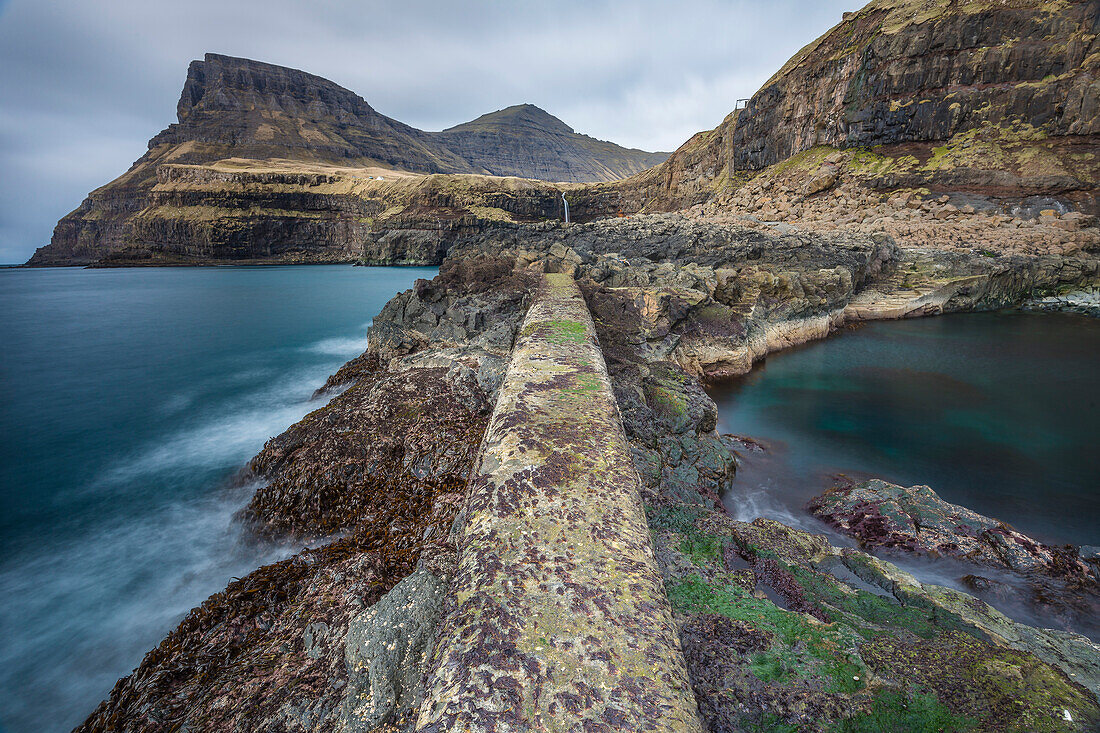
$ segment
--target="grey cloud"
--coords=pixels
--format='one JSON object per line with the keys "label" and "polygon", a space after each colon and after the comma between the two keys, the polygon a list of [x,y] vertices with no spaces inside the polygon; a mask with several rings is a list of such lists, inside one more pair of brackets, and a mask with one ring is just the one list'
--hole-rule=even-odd
{"label": "grey cloud", "polygon": [[161,0],[54,0],[13,0],[0,6],[0,230],[0,262],[22,261],[47,241],[55,221],[76,206],[87,192],[122,173],[145,149],[145,141],[171,121],[188,62],[211,51],[295,67],[323,76],[355,91],[383,113],[423,129],[441,129],[514,103],[538,104],[585,134],[648,150],[672,150],[697,131],[715,126],[732,108],[735,98],[751,95],[793,53],[835,23],[853,4],[836,0],[761,3],[744,0],[630,1],[495,2],[314,0],[196,0],[186,3]]}

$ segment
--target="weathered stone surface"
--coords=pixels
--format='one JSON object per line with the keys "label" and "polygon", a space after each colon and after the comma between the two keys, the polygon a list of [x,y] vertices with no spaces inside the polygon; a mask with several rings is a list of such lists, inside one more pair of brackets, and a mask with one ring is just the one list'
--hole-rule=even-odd
{"label": "weathered stone surface", "polygon": [[638,492],[639,487],[589,313],[571,277],[548,274],[519,334],[458,529],[459,558],[416,730],[425,731],[525,729],[691,731],[699,728],[676,633],[652,552]]}
{"label": "weathered stone surface", "polygon": [[422,567],[396,585],[380,601],[351,619],[345,643],[345,663],[348,673],[348,682],[337,731],[373,731],[383,724],[394,723],[402,712],[418,707],[421,695],[420,678],[426,672],[434,634],[442,607],[447,580]]}
{"label": "weathered stone surface", "polygon": [[[383,524],[391,520],[391,506],[377,499],[397,490],[421,497],[427,507],[438,490],[461,491],[487,423],[488,409],[484,393],[473,380],[448,380],[449,367],[417,367],[399,371],[375,369],[332,400],[326,408],[314,412],[265,445],[249,466],[263,481],[243,514],[256,531],[276,535],[288,532],[315,539],[362,523]],[[449,365],[459,371],[464,367],[460,361]]]}
{"label": "weathered stone surface", "polygon": [[857,538],[863,546],[873,548],[895,548],[904,551],[935,556],[953,556],[1022,573],[1043,573],[1062,577],[1071,576],[1082,582],[1089,582],[1092,573],[1083,561],[1075,560],[1076,552],[1067,557],[1063,548],[1053,548],[1020,533],[1010,526],[963,507],[943,501],[929,486],[901,487],[879,479],[874,479],[858,484],[837,486],[810,501],[809,510],[838,529]]}
{"label": "weathered stone surface", "polygon": [[1098,15],[1095,3],[1085,0],[1056,3],[1032,1],[951,3],[908,0],[874,0],[798,53],[750,99],[732,132],[733,165],[739,169],[765,167],[815,145],[878,145],[905,141],[944,140],[963,130],[1018,119],[1058,134],[1095,134],[1100,132],[1100,81],[1096,80],[1095,31]]}
{"label": "weathered stone surface", "polygon": [[[525,309],[529,276],[483,259],[447,265],[433,284],[422,282],[376,318],[372,334],[405,332],[403,344],[377,337],[368,352],[343,366],[318,392],[344,391],[270,442],[251,464],[259,485],[246,515],[265,538],[273,534],[317,538],[318,546],[253,572],[197,608],[118,685],[80,729],[89,731],[242,730],[316,731],[398,729],[409,726],[420,698],[421,664],[430,650],[443,592],[454,569],[454,547],[449,537],[499,382],[492,365],[504,363]],[[492,334],[479,341],[471,336],[488,318],[493,320]],[[453,338],[468,344],[455,349]]]}
{"label": "weathered stone surface", "polygon": [[[442,537],[453,520],[459,495],[440,492],[426,507],[422,496],[404,494],[399,487],[384,498],[390,517],[386,524],[358,526],[344,538],[300,552],[287,560],[260,568],[195,608],[157,648],[149,652],[131,675],[124,677],[78,730],[91,732],[189,730],[196,731],[275,730],[305,733],[354,729],[361,709],[359,694],[369,690],[374,719],[397,723],[406,714],[422,642],[433,633],[432,597],[439,595],[421,587],[399,591],[400,598],[415,608],[401,614],[405,629],[364,628],[363,616],[418,565],[435,575],[447,572],[436,548],[424,553],[425,537]],[[390,655],[373,655],[366,673],[357,666],[367,660],[361,649],[367,638],[395,646]]]}

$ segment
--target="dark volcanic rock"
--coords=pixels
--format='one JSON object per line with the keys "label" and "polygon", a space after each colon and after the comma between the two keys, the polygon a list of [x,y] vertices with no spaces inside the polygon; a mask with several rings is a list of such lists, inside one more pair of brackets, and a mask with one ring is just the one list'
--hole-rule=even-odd
{"label": "dark volcanic rock", "polygon": [[[124,175],[92,192],[78,208],[59,221],[49,246],[39,249],[28,265],[85,264],[142,240],[142,231],[135,232],[132,217],[149,206],[151,189],[158,183],[158,167],[163,164],[203,164],[228,158],[279,159],[364,166],[374,164],[431,172],[476,172],[474,168],[421,131],[379,114],[357,95],[325,79],[304,72],[245,59],[208,54],[203,61],[192,61],[177,108],[178,120],[149,141],[149,150]],[[200,232],[191,232],[189,241],[199,245],[203,240]],[[189,219],[184,215],[178,225],[186,227]]]}
{"label": "dark volcanic rock", "polygon": [[[348,537],[254,571],[195,608],[157,648],[148,653],[134,672],[119,682],[78,731],[264,730],[303,731],[333,730],[365,721],[373,725],[399,722],[414,693],[407,679],[423,664],[425,632],[430,636],[442,597],[437,588],[447,573],[446,548],[424,550],[424,535],[445,536],[462,494],[440,492],[432,496],[405,493],[399,489],[374,499],[391,513],[387,524],[358,526]],[[379,602],[396,586],[403,603],[400,622],[379,626],[387,608]]]}
{"label": "dark volcanic rock", "polygon": [[[1035,161],[1046,145],[1033,143],[1048,136],[1077,145],[1090,156],[1100,132],[1100,78],[1096,52],[1100,12],[1094,0],[1073,0],[1057,3],[1029,0],[960,2],[913,0],[873,0],[798,52],[739,109],[732,111],[716,128],[696,134],[656,167],[614,185],[625,211],[667,211],[685,208],[716,198],[726,205],[730,190],[742,187],[758,169],[781,164],[814,146],[855,147],[864,151],[880,145],[916,146],[901,153],[922,166],[946,140],[966,132],[1012,129],[1007,138],[1035,136],[1019,171],[1012,156],[970,160],[965,155],[910,176],[887,175],[880,183],[882,189],[931,186],[935,190],[986,190],[1014,196],[1072,190],[1080,210],[1095,210],[1096,173],[1077,181],[1075,176],[1035,177]],[[745,209],[741,201],[727,207],[735,213]],[[841,208],[832,218],[831,225],[848,213]]]}
{"label": "dark volcanic rock", "polygon": [[176,150],[169,160],[178,163],[200,163],[223,157],[226,151],[235,157],[261,159],[270,158],[341,161],[372,161],[399,169],[432,172],[477,172],[468,163],[433,140],[430,135],[378,113],[358,95],[325,79],[301,71],[245,59],[209,54],[201,61],[192,61],[177,109],[179,121],[149,140],[150,153],[191,143],[194,151]]}
{"label": "dark volcanic rock", "polygon": [[523,314],[529,277],[491,259],[449,263],[432,283],[421,281],[376,317],[369,352],[345,365],[319,391],[345,390],[272,441],[250,464],[259,486],[244,515],[262,535],[286,533],[319,540],[320,545],[247,575],[197,608],[110,694],[80,729],[85,731],[238,730],[317,731],[404,729],[419,701],[419,686],[456,556],[450,535],[513,337]]}
{"label": "dark volcanic rock", "polygon": [[738,169],[768,166],[815,145],[875,145],[907,141],[944,140],[964,130],[1018,119],[1058,135],[1083,135],[1100,133],[1100,84],[1095,57],[1099,10],[1092,0],[1072,0],[1057,4],[1032,0],[960,3],[907,0],[874,0],[798,53],[754,95],[738,118],[732,134],[733,166]]}
{"label": "dark volcanic rock", "polygon": [[928,486],[901,487],[878,479],[873,479],[856,485],[839,486],[811,500],[808,508],[815,515],[855,538],[865,547],[898,549],[925,555],[956,557],[1025,574],[1039,573],[1087,584],[1094,581],[1089,566],[1077,557],[1076,551],[1048,546],[1021,533],[1010,526],[961,506],[945,502]]}

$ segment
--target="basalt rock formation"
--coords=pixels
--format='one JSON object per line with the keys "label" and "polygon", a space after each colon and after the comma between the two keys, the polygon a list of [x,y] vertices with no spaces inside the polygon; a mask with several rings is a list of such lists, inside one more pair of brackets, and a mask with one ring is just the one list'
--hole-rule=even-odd
{"label": "basalt rock formation", "polygon": [[1100,61],[1097,57],[1097,6],[1089,0],[1056,2],[1014,0],[1004,3],[943,0],[875,0],[799,52],[756,93],[740,114],[731,139],[733,168],[763,168],[816,145],[869,146],[906,142],[945,140],[967,130],[1017,121],[1056,135],[1087,135],[1100,133]]}
{"label": "basalt rock formation", "polygon": [[121,247],[142,239],[141,227],[132,219],[150,205],[151,192],[160,181],[159,170],[162,164],[203,164],[230,158],[291,160],[334,163],[351,166],[378,165],[429,171],[475,172],[469,165],[422,132],[379,114],[357,95],[327,80],[294,69],[208,53],[203,61],[192,61],[177,108],[178,120],[149,141],[149,149],[124,175],[91,193],[80,206],[57,224],[50,246],[38,250],[29,264],[82,264],[92,262]]}
{"label": "basalt rock formation", "polygon": [[[696,134],[663,162],[650,168],[661,155],[628,150],[574,133],[562,122],[529,104],[505,109],[439,133],[424,133],[379,115],[357,96],[317,77],[264,64],[214,56],[193,65],[180,105],[181,121],[153,139],[153,147],[127,174],[91,194],[81,207],[60,221],[50,245],[38,251],[29,264],[194,264],[210,262],[439,262],[462,232],[487,222],[535,223],[563,217],[563,191],[575,222],[652,212],[684,211],[717,223],[816,231],[842,226],[889,233],[902,246],[1039,254],[1100,247],[1095,215],[1100,212],[1100,122],[1097,39],[1100,14],[1091,0],[956,2],[952,0],[875,0],[802,50],[749,100],[714,129]],[[543,177],[563,182],[554,185],[499,176]]]}
{"label": "basalt rock formation", "polygon": [[[149,141],[149,150],[123,176],[92,192],[82,204],[58,223],[50,245],[37,251],[30,265],[87,264],[107,258],[128,263],[199,263],[213,260],[342,261],[353,259],[354,230],[379,211],[355,196],[317,197],[317,185],[343,182],[343,195],[357,183],[384,179],[405,172],[491,175],[566,181],[604,181],[624,177],[663,160],[664,154],[628,149],[578,134],[549,114],[531,105],[508,108],[440,133],[427,133],[380,114],[356,94],[318,76],[280,66],[208,53],[203,61],[192,61],[177,108],[178,120]],[[188,174],[185,166],[210,166],[263,173],[251,178],[206,172]],[[202,176],[202,189],[181,201],[179,183],[190,175]],[[416,206],[446,220],[447,203],[424,197]],[[560,191],[547,192],[543,216],[558,215]],[[276,196],[232,184],[239,182],[280,186]],[[503,180],[496,189],[505,195],[510,184]],[[443,253],[431,253],[429,260],[438,264]]]}
{"label": "basalt rock formation", "polygon": [[1097,44],[1100,10],[1091,0],[1038,1],[873,0],[801,50],[740,108],[714,129],[692,137],[663,164],[621,183],[622,195],[653,211],[668,211],[713,200],[724,212],[743,210],[745,199],[766,198],[759,193],[739,199],[760,169],[783,168],[786,161],[804,151],[855,148],[900,162],[900,168],[800,170],[795,191],[807,198],[828,188],[850,171],[876,192],[927,187],[939,192],[979,193],[1005,199],[1072,194],[1069,208],[1097,214],[1097,172],[1094,165],[1080,171],[1077,162],[1095,161],[1100,123],[1100,58]]}

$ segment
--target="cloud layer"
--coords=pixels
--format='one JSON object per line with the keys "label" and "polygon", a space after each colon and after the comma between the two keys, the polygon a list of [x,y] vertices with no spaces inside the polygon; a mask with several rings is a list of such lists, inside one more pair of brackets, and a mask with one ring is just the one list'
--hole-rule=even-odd
{"label": "cloud layer", "polygon": [[188,62],[212,51],[299,68],[330,79],[360,94],[380,112],[426,130],[441,129],[509,105],[527,102],[543,107],[579,131],[646,150],[672,150],[697,131],[715,126],[733,107],[735,98],[748,97],[797,50],[830,27],[857,5],[836,0],[779,0],[768,4],[743,0],[687,0],[681,4],[651,0],[569,0],[564,2],[417,0],[314,0],[306,4],[292,0],[113,0],[109,2],[14,0],[0,4],[0,195],[0,263],[25,261],[37,246],[46,244],[56,220],[79,204],[88,191],[116,177],[144,152],[146,141],[172,121]]}

